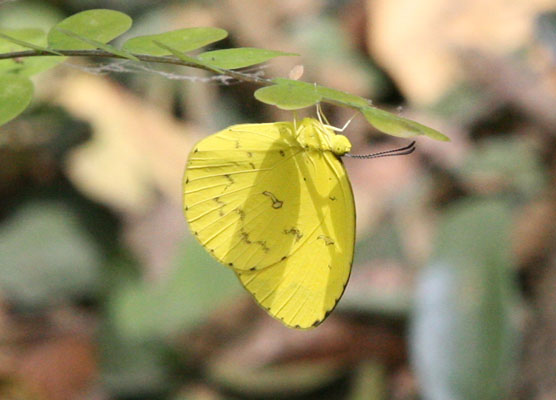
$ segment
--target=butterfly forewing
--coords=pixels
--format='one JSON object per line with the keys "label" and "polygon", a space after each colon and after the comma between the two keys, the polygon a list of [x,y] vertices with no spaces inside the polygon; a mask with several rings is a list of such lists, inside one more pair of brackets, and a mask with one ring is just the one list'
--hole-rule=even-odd
{"label": "butterfly forewing", "polygon": [[199,240],[219,261],[237,270],[260,269],[276,263],[295,249],[295,237],[284,233],[285,227],[294,225],[299,213],[299,190],[298,173],[293,158],[302,149],[294,143],[290,123],[279,124],[256,124],[236,125],[204,139],[195,147],[190,155],[185,177],[184,203],[186,208],[186,217],[192,230]]}

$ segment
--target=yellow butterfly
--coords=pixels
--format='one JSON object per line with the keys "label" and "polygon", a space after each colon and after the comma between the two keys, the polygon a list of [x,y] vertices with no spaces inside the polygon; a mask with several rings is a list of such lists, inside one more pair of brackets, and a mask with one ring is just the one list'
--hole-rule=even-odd
{"label": "yellow butterfly", "polygon": [[333,128],[323,122],[319,119],[306,118],[301,121],[233,125],[200,141],[190,153],[184,176],[184,206],[186,218],[193,233],[204,247],[220,262],[233,269],[243,285],[269,314],[289,327],[308,328],[319,325],[335,307],[343,293],[350,275],[354,252],[355,232],[355,210],[352,189],[340,157],[350,151],[351,145],[347,137],[335,133]]}

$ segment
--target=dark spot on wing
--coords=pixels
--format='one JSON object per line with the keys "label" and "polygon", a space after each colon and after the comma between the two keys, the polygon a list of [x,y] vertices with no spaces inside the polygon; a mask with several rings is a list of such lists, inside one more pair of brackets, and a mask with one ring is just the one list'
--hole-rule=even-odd
{"label": "dark spot on wing", "polygon": [[238,208],[235,209],[235,210],[239,215],[239,219],[243,221],[245,218],[245,213],[242,209]]}
{"label": "dark spot on wing", "polygon": [[303,234],[300,230],[295,227],[291,227],[293,228],[283,230],[285,231],[282,232],[287,235],[287,234],[291,234],[295,236],[295,240],[296,242],[300,240],[303,236]]}
{"label": "dark spot on wing", "polygon": [[278,200],[276,196],[270,192],[268,191],[264,191],[262,194],[269,197],[271,199],[272,203],[272,208],[277,209],[281,208],[283,204],[283,201]]}
{"label": "dark spot on wing", "polygon": [[255,243],[260,245],[262,249],[265,253],[268,253],[270,250],[271,249],[267,247],[266,241],[256,241]]}
{"label": "dark spot on wing", "polygon": [[279,151],[279,152],[282,157],[286,156],[285,155],[285,152],[282,150]]}
{"label": "dark spot on wing", "polygon": [[244,232],[243,227],[240,233],[242,239],[246,244],[250,244],[252,243],[250,239],[249,240],[249,235],[245,230]]}
{"label": "dark spot on wing", "polygon": [[224,187],[223,192],[228,191],[226,190],[236,182],[234,180],[229,174],[225,174],[224,177],[230,182]]}
{"label": "dark spot on wing", "polygon": [[223,202],[222,202],[218,196],[213,199],[220,207],[218,209],[219,214],[221,217],[225,215],[224,214],[223,207],[227,204]]}
{"label": "dark spot on wing", "polygon": [[335,243],[334,240],[329,237],[325,235],[321,235],[317,237],[317,241],[318,239],[322,239],[324,241],[325,245],[333,245]]}

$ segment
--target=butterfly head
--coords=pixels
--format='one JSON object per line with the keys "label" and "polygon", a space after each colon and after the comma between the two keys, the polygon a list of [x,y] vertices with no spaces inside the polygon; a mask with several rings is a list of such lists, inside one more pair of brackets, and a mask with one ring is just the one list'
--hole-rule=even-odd
{"label": "butterfly head", "polygon": [[335,155],[341,156],[347,153],[351,150],[351,144],[347,137],[343,135],[335,134],[334,135],[331,139],[332,143],[331,144],[332,151]]}

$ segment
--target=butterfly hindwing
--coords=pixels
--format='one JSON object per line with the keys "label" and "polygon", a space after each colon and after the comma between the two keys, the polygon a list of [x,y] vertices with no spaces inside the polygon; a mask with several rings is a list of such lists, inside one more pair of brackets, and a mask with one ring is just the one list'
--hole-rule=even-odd
{"label": "butterfly hindwing", "polygon": [[304,244],[286,259],[273,266],[257,271],[238,272],[238,277],[259,303],[263,307],[272,315],[290,326],[304,328],[318,325],[336,305],[344,290],[350,274],[353,255],[355,220],[355,214],[352,191],[344,168],[340,161],[331,153],[308,153],[300,153],[296,158],[306,184],[301,187],[300,195],[301,209],[296,228],[296,234]]}

